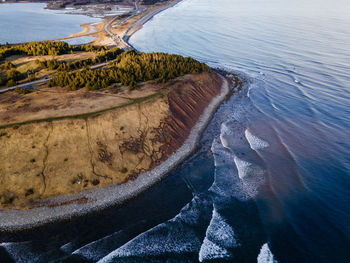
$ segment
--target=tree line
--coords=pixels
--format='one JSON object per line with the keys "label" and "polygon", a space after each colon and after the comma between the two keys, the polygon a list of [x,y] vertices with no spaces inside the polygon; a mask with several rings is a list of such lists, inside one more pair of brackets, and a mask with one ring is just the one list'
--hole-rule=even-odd
{"label": "tree line", "polygon": [[77,51],[95,52],[99,52],[108,49],[104,46],[100,47],[96,47],[90,44],[82,45],[69,45],[68,43],[61,41],[34,41],[30,42],[21,44],[10,44],[0,45],[0,61],[10,56],[15,55],[41,56],[48,55],[55,55],[53,56],[59,55],[66,54]]}
{"label": "tree line", "polygon": [[[91,45],[74,46],[63,42],[41,41],[43,42],[33,42],[17,45],[4,45],[0,46],[0,58],[2,50],[5,53],[2,53],[5,57],[17,54],[38,55],[61,54],[68,53],[72,51],[80,51],[93,52],[97,53],[96,57],[92,59],[88,59],[71,62],[59,61],[55,59],[41,61],[36,59],[36,62],[40,67],[52,70],[65,71],[75,70],[95,64],[115,59],[115,58],[124,51],[119,48],[108,49],[105,47],[95,47]],[[7,61],[0,65],[0,86],[6,86],[10,87],[16,85],[18,81],[22,80],[30,76],[30,72],[21,74],[11,62]]]}
{"label": "tree line", "polygon": [[18,83],[17,82],[25,78],[26,76],[15,69],[13,68],[11,69],[5,73],[1,73],[0,78],[0,86],[4,86],[5,85],[9,87],[14,86]]}
{"label": "tree line", "polygon": [[137,83],[152,80],[156,80],[163,83],[171,79],[188,74],[195,74],[211,70],[208,66],[191,58],[187,58],[177,55],[172,55],[164,53],[138,53],[132,50],[118,55],[115,62],[107,68],[96,70],[87,69],[75,72],[63,72],[59,73],[48,82],[50,87],[56,86],[65,87],[69,90],[76,90],[84,87],[88,90],[94,90],[106,88],[112,84],[119,83],[133,89],[137,87]]}
{"label": "tree line", "polygon": [[113,48],[109,50],[103,50],[100,52],[98,54],[95,58],[89,58],[87,59],[70,62],[62,61],[58,61],[57,59],[47,60],[42,60],[44,61],[37,60],[35,61],[41,68],[46,69],[62,71],[67,71],[80,69],[88,66],[96,64],[105,62],[109,60],[113,60],[117,58],[117,56],[123,52],[123,50],[119,48]]}

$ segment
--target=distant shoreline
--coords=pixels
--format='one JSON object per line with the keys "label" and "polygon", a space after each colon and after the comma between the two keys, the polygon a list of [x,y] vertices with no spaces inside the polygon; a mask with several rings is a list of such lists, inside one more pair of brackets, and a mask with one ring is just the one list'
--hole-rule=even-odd
{"label": "distant shoreline", "polygon": [[[95,45],[103,45],[112,46],[116,45],[115,38],[120,38],[119,44],[122,48],[129,49],[133,48],[129,41],[130,37],[140,29],[141,29],[144,24],[150,20],[156,15],[177,4],[183,0],[169,0],[168,2],[156,4],[139,10],[136,4],[134,10],[125,21],[126,22],[121,24],[125,29],[125,24],[128,26],[125,31],[117,34],[112,32],[108,33],[105,28],[107,24],[111,23],[112,20],[117,20],[119,15],[114,15],[106,13],[103,16],[100,12],[100,22],[89,22],[78,25],[82,28],[80,31],[68,34],[58,38],[44,38],[39,41],[51,40],[64,41],[84,37],[91,37],[92,39],[91,43]],[[0,4],[40,3],[48,5],[43,9],[68,11],[65,7],[55,8],[50,7],[53,3],[48,3],[44,1],[9,1],[5,2],[0,2]],[[109,4],[103,4],[107,6],[123,6],[131,8],[135,6],[127,5],[124,3],[119,3],[115,5]],[[86,13],[82,12],[76,14],[92,17],[92,11],[90,10]],[[137,20],[128,25],[127,24],[133,17],[141,15]],[[97,8],[95,10],[97,13],[102,11]],[[147,13],[148,9],[152,12]],[[90,3],[93,5],[99,3]],[[144,11],[147,14],[142,15]],[[19,43],[23,43],[26,41],[21,41]],[[79,10],[79,5],[76,9]],[[86,44],[85,42],[80,44]]]}
{"label": "distant shoreline", "polygon": [[[20,44],[35,41],[47,41],[62,40],[81,37],[84,36],[90,36],[96,33],[95,25],[103,22],[103,18],[97,17],[90,17],[86,15],[76,14],[70,14],[62,9],[62,10],[54,12],[54,11],[45,9],[45,3],[35,2],[0,2],[1,14],[10,15],[10,19],[3,18],[5,28],[1,31],[0,44],[4,45],[4,44],[8,43],[12,45]],[[45,19],[50,19],[51,14],[54,14],[52,20],[43,27],[42,24],[48,21]],[[21,16],[25,15],[25,18],[31,20],[27,25],[24,19],[22,22]],[[26,9],[32,10],[27,14]],[[68,21],[64,21],[69,14]],[[11,30],[10,34],[7,34],[7,30]],[[15,18],[16,14],[20,16],[19,18]],[[60,24],[61,20],[65,23]],[[32,36],[29,31],[33,32]],[[23,12],[21,11],[23,7]]]}

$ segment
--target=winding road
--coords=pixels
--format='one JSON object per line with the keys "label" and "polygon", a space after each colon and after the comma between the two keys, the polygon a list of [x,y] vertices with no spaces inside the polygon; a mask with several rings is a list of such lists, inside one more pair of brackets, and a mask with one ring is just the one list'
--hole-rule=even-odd
{"label": "winding road", "polygon": [[[30,82],[25,83],[10,87],[6,88],[0,89],[0,94],[9,91],[16,89],[17,87],[20,88],[32,88],[34,85],[47,82],[53,77],[48,77],[48,76],[42,79]],[[95,69],[103,67],[107,65],[108,65],[109,62],[105,62],[103,63],[102,63],[90,66],[90,69]],[[80,70],[82,70],[81,68]]]}
{"label": "winding road", "polygon": [[[131,48],[125,41],[124,43],[123,39],[118,35],[114,35],[110,30],[110,28],[113,22],[121,16],[119,14],[112,19],[105,25],[104,29],[106,32],[113,40],[116,44],[118,46],[122,44],[123,44],[126,46],[122,49],[127,50]],[[134,1],[135,9],[131,14],[131,15],[123,19],[114,25],[120,25],[124,23],[128,20],[140,13],[139,7],[138,5],[138,1]],[[144,9],[142,12],[145,11]]]}
{"label": "winding road", "polygon": [[[122,48],[126,51],[134,48],[128,43],[128,40],[132,34],[136,32],[137,28],[141,26],[157,14],[174,5],[182,0],[177,0],[179,1],[174,1],[174,3],[154,10],[141,18],[129,27],[126,31],[122,36],[115,35],[109,30],[114,21],[120,18],[120,14],[114,17],[105,25],[104,29],[107,34],[113,39],[117,46],[125,46]],[[32,88],[34,85],[47,82],[52,78],[50,77],[45,77],[45,78],[38,80],[21,84],[14,86],[6,88],[0,89],[0,94],[9,91],[14,90],[18,87],[19,88]],[[134,2],[135,10],[127,17],[123,19],[115,24],[117,26],[122,24],[139,14],[145,12],[147,8],[140,9],[138,4],[138,0]],[[107,65],[110,62],[103,63],[91,66],[90,69],[96,69]]]}

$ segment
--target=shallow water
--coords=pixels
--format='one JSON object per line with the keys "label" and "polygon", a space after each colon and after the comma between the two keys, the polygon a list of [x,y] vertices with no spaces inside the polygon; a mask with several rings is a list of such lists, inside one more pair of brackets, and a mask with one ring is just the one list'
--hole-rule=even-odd
{"label": "shallow water", "polygon": [[96,38],[88,36],[81,36],[83,37],[79,37],[68,39],[62,40],[65,42],[71,45],[75,45],[86,44],[91,43],[95,38],[96,40]]}
{"label": "shallow water", "polygon": [[0,43],[5,44],[6,42],[11,43],[15,43],[44,40],[53,39],[66,37],[71,34],[80,32],[82,31],[81,24],[98,22],[101,20],[97,18],[93,18],[83,15],[77,15],[67,14],[62,10],[52,10],[44,9],[47,4],[41,3],[13,3],[9,4],[0,4]]}
{"label": "shallow water", "polygon": [[33,232],[5,236],[0,247],[0,256],[28,262],[46,262],[53,259],[63,258],[70,262],[98,261],[105,262],[164,262],[167,258],[177,262],[276,262],[348,262],[348,249],[350,245],[350,157],[350,118],[349,114],[350,96],[350,3],[346,1],[305,1],[185,0],[179,4],[156,16],[131,38],[132,44],[141,51],[162,51],[192,56],[213,66],[237,73],[245,80],[243,89],[221,105],[201,139],[201,149],[188,159],[165,180],[139,197],[120,208],[110,208],[102,213],[60,224],[54,225]]}

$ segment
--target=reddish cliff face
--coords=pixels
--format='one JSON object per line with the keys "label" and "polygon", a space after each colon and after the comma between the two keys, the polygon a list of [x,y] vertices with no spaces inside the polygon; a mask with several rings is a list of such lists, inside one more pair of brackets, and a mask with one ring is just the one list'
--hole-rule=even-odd
{"label": "reddish cliff face", "polygon": [[212,99],[214,97],[219,94],[221,90],[222,80],[219,75],[213,72],[208,73],[203,73],[195,76],[191,76],[191,79],[186,80],[180,84],[175,86],[168,95],[168,103],[171,114],[161,126],[161,131],[159,131],[159,141],[164,140],[165,144],[161,147],[162,159],[152,165],[155,166],[170,156],[175,151],[180,148],[187,138],[192,128],[196,123],[199,118]]}
{"label": "reddish cliff face", "polygon": [[[64,118],[51,121],[35,121],[17,126],[0,128],[0,160],[0,208],[13,208],[24,209],[40,206],[48,206],[47,200],[60,195],[72,194],[99,187],[105,187],[115,184],[122,184],[130,180],[134,180],[143,172],[148,171],[164,161],[173,153],[182,146],[205,109],[215,96],[221,92],[222,80],[220,76],[213,72],[206,72],[196,75],[187,75],[164,84],[150,83],[144,89],[152,89],[157,96],[135,104],[109,110],[101,114],[86,117]],[[50,205],[57,206],[62,204],[50,202]],[[73,202],[85,202],[79,199]]]}

